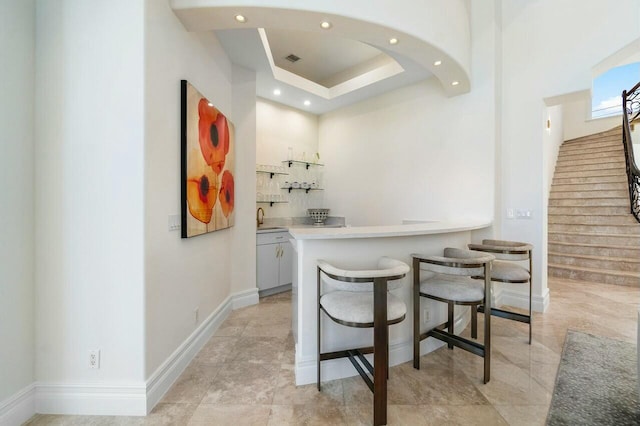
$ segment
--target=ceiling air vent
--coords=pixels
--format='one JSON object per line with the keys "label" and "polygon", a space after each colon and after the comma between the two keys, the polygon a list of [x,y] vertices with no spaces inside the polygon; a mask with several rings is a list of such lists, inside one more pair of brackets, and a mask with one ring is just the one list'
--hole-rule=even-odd
{"label": "ceiling air vent", "polygon": [[292,63],[294,63],[302,59],[294,54],[290,54],[284,58]]}

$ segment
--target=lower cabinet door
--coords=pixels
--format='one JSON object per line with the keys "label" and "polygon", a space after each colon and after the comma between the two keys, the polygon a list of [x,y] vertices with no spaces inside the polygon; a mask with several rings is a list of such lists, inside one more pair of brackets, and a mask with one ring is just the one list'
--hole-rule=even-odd
{"label": "lower cabinet door", "polygon": [[293,250],[290,242],[289,241],[280,244],[281,249],[280,262],[280,266],[279,270],[280,272],[279,285],[284,285],[292,283],[292,278],[293,256],[292,257]]}
{"label": "lower cabinet door", "polygon": [[257,245],[257,283],[259,290],[264,290],[279,286],[279,259],[278,255],[279,251],[279,244]]}

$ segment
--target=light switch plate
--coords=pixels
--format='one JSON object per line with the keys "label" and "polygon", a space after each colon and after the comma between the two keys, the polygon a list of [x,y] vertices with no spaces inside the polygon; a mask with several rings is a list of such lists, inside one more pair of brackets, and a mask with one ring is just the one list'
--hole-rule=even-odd
{"label": "light switch plate", "polygon": [[168,229],[169,231],[180,230],[181,228],[181,224],[180,215],[169,215],[168,218]]}

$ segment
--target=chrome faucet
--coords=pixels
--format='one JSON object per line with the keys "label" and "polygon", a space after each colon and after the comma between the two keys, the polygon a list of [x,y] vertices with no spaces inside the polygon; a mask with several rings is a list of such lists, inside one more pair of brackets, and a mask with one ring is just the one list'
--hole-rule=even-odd
{"label": "chrome faucet", "polygon": [[[257,210],[256,220],[257,222],[257,227],[258,227],[263,224],[264,215],[264,211],[262,207],[259,207]],[[260,212],[262,212],[262,216],[260,216]]]}

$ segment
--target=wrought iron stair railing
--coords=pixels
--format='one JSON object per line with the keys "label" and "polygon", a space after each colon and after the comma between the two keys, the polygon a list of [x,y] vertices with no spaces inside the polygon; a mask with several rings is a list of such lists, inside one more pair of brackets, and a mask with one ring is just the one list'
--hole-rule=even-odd
{"label": "wrought iron stair railing", "polygon": [[623,138],[623,142],[625,153],[626,169],[628,180],[631,213],[635,216],[636,220],[640,223],[640,170],[635,162],[634,155],[631,128],[632,123],[638,121],[640,114],[640,82],[630,90],[622,92],[623,120],[622,128]]}

